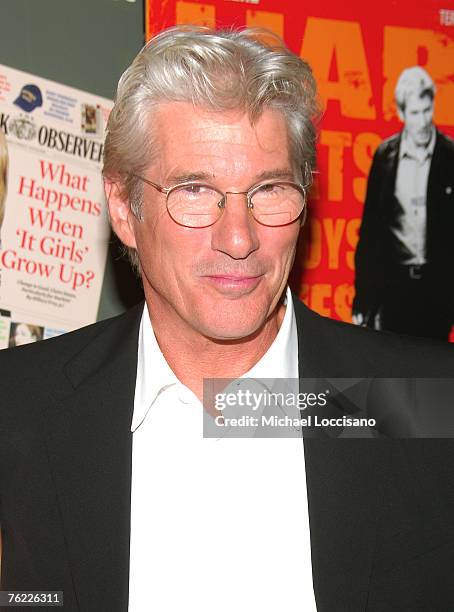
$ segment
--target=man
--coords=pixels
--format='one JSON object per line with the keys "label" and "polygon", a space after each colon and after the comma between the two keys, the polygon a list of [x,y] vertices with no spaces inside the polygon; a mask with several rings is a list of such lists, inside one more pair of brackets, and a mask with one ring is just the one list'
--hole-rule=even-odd
{"label": "man", "polygon": [[144,282],[145,302],[124,315],[36,345],[7,351],[0,356],[2,374],[0,517],[3,536],[2,589],[64,591],[65,610],[91,611],[250,610],[320,611],[447,610],[454,604],[452,570],[454,558],[453,489],[449,485],[454,453],[451,442],[311,439],[203,439],[201,431],[203,379],[247,377],[260,378],[402,376],[449,376],[454,365],[452,348],[375,333],[321,317],[305,308],[286,288],[305,207],[305,186],[314,156],[315,85],[308,65],[279,44],[267,47],[252,30],[217,32],[193,26],[165,30],[146,46],[123,75],[108,126],[104,171],[112,227],[125,245]]}
{"label": "man", "polygon": [[395,96],[399,117],[404,123],[404,129],[383,142],[376,151],[369,176],[367,192],[359,240],[355,257],[356,275],[355,283],[356,293],[353,305],[353,321],[358,324],[414,335],[447,340],[454,320],[454,284],[451,279],[454,250],[452,235],[454,224],[454,141],[435,128],[433,121],[435,86],[428,73],[417,66],[403,70],[396,85]]}

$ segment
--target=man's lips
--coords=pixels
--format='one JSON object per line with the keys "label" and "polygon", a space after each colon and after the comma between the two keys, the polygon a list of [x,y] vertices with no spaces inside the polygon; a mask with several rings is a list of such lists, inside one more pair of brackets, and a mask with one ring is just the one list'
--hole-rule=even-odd
{"label": "man's lips", "polygon": [[204,275],[204,278],[218,288],[228,290],[241,290],[253,288],[258,284],[263,275],[262,274],[254,275],[241,275],[219,274],[213,275]]}

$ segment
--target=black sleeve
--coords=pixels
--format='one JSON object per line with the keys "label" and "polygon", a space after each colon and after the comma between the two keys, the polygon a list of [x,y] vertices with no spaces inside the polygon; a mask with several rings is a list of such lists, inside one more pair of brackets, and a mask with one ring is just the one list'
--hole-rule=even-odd
{"label": "black sleeve", "polygon": [[368,179],[367,190],[362,219],[359,234],[359,239],[355,255],[355,297],[353,303],[353,314],[361,314],[369,321],[374,317],[380,306],[384,277],[383,234],[382,230],[384,218],[381,202],[383,187],[382,155],[380,147],[375,154]]}

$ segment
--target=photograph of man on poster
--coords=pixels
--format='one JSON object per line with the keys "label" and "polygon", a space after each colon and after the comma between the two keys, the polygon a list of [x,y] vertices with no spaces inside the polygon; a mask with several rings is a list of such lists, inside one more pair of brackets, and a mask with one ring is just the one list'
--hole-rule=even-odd
{"label": "photograph of man on poster", "polygon": [[436,87],[431,77],[421,66],[406,68],[399,76],[395,90],[395,100],[399,117],[404,123],[402,131],[385,140],[376,151],[368,179],[367,192],[355,259],[356,272],[352,319],[355,324],[413,335],[448,340],[454,316],[454,141],[437,129],[433,122]]}

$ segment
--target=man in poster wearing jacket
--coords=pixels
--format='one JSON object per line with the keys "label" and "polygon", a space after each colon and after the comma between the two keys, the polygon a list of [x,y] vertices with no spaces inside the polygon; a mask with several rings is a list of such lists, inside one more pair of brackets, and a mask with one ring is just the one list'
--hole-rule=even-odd
{"label": "man in poster wearing jacket", "polygon": [[413,335],[447,340],[454,318],[454,282],[453,278],[454,242],[454,141],[439,131],[433,124],[435,86],[429,74],[419,66],[404,69],[399,78],[394,93],[399,116],[405,124],[403,130],[384,141],[376,151],[369,176],[367,192],[359,240],[355,257],[356,276],[355,283],[356,294],[353,305],[353,323]]}

